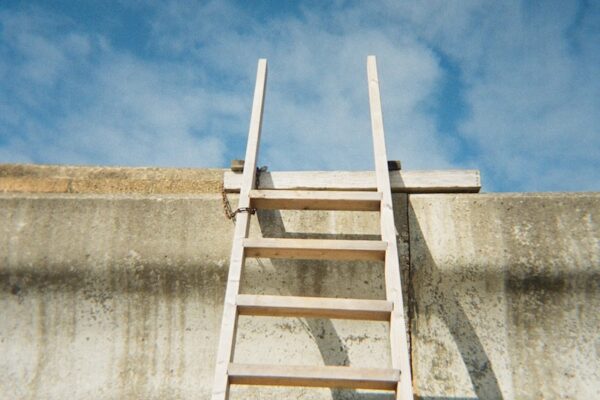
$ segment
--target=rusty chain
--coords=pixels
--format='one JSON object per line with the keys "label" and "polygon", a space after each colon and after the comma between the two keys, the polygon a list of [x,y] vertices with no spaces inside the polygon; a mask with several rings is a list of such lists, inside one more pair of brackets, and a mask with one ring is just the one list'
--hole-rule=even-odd
{"label": "rusty chain", "polygon": [[[221,184],[221,190],[222,200],[224,213],[227,218],[231,220],[235,223],[237,214],[243,212],[247,212],[251,214],[255,214],[257,209],[250,207],[244,207],[238,208],[234,211],[232,211],[232,208],[225,191],[224,184]],[[267,166],[260,167],[262,168],[257,168],[256,177],[256,187],[259,187],[260,183],[260,174],[267,171]]]}

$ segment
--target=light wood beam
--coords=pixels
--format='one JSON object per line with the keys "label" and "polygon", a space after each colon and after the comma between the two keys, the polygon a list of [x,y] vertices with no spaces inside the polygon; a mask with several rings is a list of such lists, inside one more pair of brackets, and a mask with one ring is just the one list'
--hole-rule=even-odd
{"label": "light wood beam", "polygon": [[331,366],[295,366],[273,365],[237,364],[232,363],[229,367],[229,374],[232,384],[259,385],[288,386],[323,387],[384,390],[394,390],[399,379],[399,371],[392,369],[377,369]]}
{"label": "light wood beam", "polygon": [[[244,212],[237,214],[230,260],[228,277],[219,342],[216,359],[215,374],[212,395],[212,400],[227,400],[229,391],[229,379],[227,373],[227,369],[233,358],[234,345],[237,322],[237,308],[235,303],[238,293],[242,267],[244,263],[244,255],[243,240],[248,236],[250,214]],[[249,207],[249,191],[255,187],[256,167],[262,122],[264,99],[267,75],[267,63],[266,59],[260,59],[258,63],[256,80],[245,160],[245,164],[239,200],[239,207]]]}
{"label": "light wood beam", "polygon": [[243,243],[245,250],[245,256],[250,257],[276,258],[295,259],[317,259],[340,260],[366,260],[383,261],[385,257],[386,243],[381,241],[361,240],[337,240],[315,239],[292,239],[270,238],[263,238],[259,239],[245,239]]}
{"label": "light wood beam", "polygon": [[307,210],[335,210],[358,211],[379,211],[381,198],[381,194],[377,192],[332,191],[267,190],[254,190],[250,192],[251,206],[260,209],[284,209]]}
{"label": "light wood beam", "polygon": [[401,371],[401,378],[396,393],[396,399],[413,399],[412,382],[403,301],[399,261],[394,220],[393,205],[384,134],[383,121],[380,97],[378,76],[375,56],[368,56],[367,63],[368,86],[376,172],[378,191],[382,192],[382,198],[380,216],[382,240],[388,244],[385,260],[386,298],[394,304],[390,322],[390,336],[392,367]]}
{"label": "light wood beam", "polygon": [[[375,171],[300,171],[296,172],[261,172],[258,190],[326,190],[349,191],[377,191],[377,180]],[[392,192],[415,193],[478,193],[481,188],[480,174],[478,170],[442,170],[420,171],[389,171]],[[226,192],[239,192],[242,180],[242,174],[226,171],[224,175],[224,188]]]}
{"label": "light wood beam", "polygon": [[346,319],[380,321],[389,321],[393,303],[383,300],[349,299],[288,296],[253,295],[241,294],[237,296],[238,311],[240,315],[271,316],[302,317]]}

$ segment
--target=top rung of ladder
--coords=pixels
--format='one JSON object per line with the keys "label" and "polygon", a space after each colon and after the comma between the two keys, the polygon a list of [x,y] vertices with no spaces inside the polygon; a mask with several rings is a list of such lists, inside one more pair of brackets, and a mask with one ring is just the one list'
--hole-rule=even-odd
{"label": "top rung of ladder", "polygon": [[317,191],[295,190],[251,190],[249,195],[251,207],[262,209],[282,209],[305,210],[327,210],[350,211],[379,211],[382,197],[381,192],[353,191]]}

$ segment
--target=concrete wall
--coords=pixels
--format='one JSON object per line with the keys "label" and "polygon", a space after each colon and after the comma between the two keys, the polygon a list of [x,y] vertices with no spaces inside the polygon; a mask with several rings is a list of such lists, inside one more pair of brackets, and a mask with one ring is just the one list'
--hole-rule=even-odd
{"label": "concrete wall", "polygon": [[[15,399],[192,399],[209,399],[233,223],[224,217],[217,171],[209,171],[210,185],[196,183],[187,186],[173,182],[158,187],[153,178],[132,187],[125,176],[130,194],[117,183],[103,186],[90,181],[79,190],[51,189],[32,194],[37,185],[52,179],[42,173],[38,183],[26,183],[33,167],[19,175],[0,171],[0,192],[0,199],[0,397]],[[412,339],[413,372],[418,395],[425,399],[494,398],[600,398],[600,316],[600,264],[599,233],[600,198],[599,194],[515,195],[474,195],[424,195],[395,195],[396,220]],[[240,322],[236,362],[384,366],[389,363],[386,323],[286,318],[242,318]],[[248,260],[242,291],[248,293],[384,298],[381,263],[264,260]],[[253,220],[252,235],[293,237],[376,238],[377,213],[264,211]],[[318,389],[241,387],[233,391],[233,399],[317,398],[385,400],[393,397],[380,393]],[[60,179],[73,179],[68,170]]]}
{"label": "concrete wall", "polygon": [[596,194],[487,194],[483,195],[412,195],[409,206],[410,224],[411,284],[414,314],[412,322],[413,368],[419,394],[426,398],[450,398],[585,399],[600,398],[600,196]]}

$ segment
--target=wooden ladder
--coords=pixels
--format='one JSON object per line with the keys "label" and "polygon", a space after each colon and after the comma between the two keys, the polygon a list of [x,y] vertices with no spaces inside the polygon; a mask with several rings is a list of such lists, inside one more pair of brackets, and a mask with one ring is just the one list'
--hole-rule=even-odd
{"label": "wooden ladder", "polygon": [[[377,192],[355,191],[255,190],[257,154],[261,128],[267,72],[266,59],[259,60],[238,210],[235,226],[212,396],[213,400],[227,400],[231,384],[269,385],[374,389],[395,391],[397,399],[413,399],[411,373],[405,323],[396,233],[385,143],[376,62],[374,55],[367,58],[368,81],[377,186]],[[388,369],[359,368],[340,366],[295,366],[240,364],[232,362],[238,315],[309,317],[388,321],[390,325],[390,340],[392,367]],[[245,257],[260,257],[298,259],[379,260],[385,263],[386,300],[372,300],[239,294],[240,279]],[[357,240],[284,239],[271,238],[248,239],[250,211],[254,209],[342,210],[365,211],[380,211],[381,241]]]}

